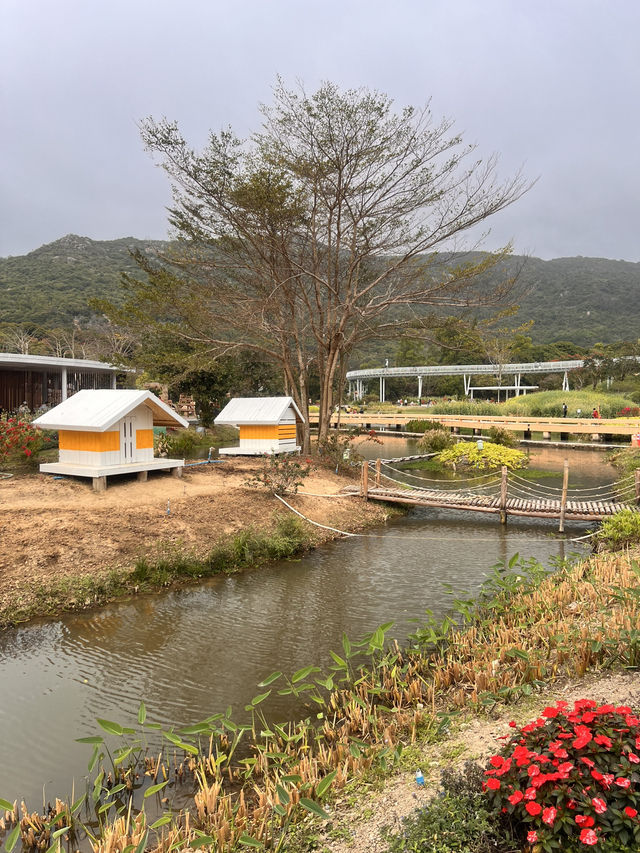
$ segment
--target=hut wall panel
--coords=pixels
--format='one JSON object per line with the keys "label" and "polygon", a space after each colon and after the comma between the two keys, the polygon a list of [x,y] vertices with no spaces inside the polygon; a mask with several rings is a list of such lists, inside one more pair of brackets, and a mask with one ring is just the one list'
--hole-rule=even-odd
{"label": "hut wall panel", "polygon": [[251,441],[273,441],[278,439],[278,425],[265,425],[239,424],[240,441],[246,440]]}
{"label": "hut wall panel", "polygon": [[[136,449],[139,451],[149,449],[153,450],[154,437],[153,433],[153,429],[136,429]],[[139,458],[144,458],[144,456],[140,456]]]}
{"label": "hut wall panel", "polygon": [[240,439],[240,448],[242,448],[260,453],[271,453],[279,451],[279,443],[277,439],[273,440],[257,439]]}
{"label": "hut wall panel", "polygon": [[111,465],[116,466],[121,464],[120,451],[102,452],[96,452],[76,450],[59,450],[59,462],[64,463],[82,466],[100,466]]}
{"label": "hut wall panel", "polygon": [[59,430],[59,447],[61,451],[76,451],[98,453],[117,451],[120,449],[120,438],[119,431],[94,432],[74,430]]}

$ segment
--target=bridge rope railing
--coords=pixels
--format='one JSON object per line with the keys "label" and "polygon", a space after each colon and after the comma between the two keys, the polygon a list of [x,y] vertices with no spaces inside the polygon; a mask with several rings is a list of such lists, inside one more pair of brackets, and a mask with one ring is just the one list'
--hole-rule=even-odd
{"label": "bridge rope railing", "polygon": [[[390,469],[395,472],[419,481],[421,483],[428,482],[436,484],[440,486],[447,481],[440,479],[424,477],[412,474],[411,472],[396,468],[383,460],[380,460],[382,466]],[[474,482],[485,479],[497,477],[494,470],[475,477],[463,478],[456,479],[456,483]],[[372,469],[375,468],[376,461],[369,460],[369,465]]]}
{"label": "bridge rope railing", "polygon": [[[494,497],[501,493],[502,477],[493,471],[474,477],[445,481],[432,478],[424,478],[396,468],[380,459],[379,468],[375,475],[396,486],[409,487],[415,491],[433,492],[440,491],[445,495],[451,493],[474,496],[479,495]],[[586,502],[597,503],[616,503],[637,505],[637,494],[634,474],[610,483],[592,487],[566,489],[566,500],[572,503]],[[511,471],[508,474],[508,496],[531,501],[561,501],[563,491],[561,487],[550,486],[529,480]],[[375,469],[378,461],[368,461],[369,468]],[[382,466],[390,470],[395,476],[382,472]],[[408,477],[417,483],[408,483],[402,478]]]}

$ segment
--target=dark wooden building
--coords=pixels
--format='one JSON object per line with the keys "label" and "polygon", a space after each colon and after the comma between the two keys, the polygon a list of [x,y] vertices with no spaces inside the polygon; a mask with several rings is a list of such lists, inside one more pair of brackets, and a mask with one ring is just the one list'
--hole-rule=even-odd
{"label": "dark wooden building", "polygon": [[9,353],[0,353],[0,410],[14,412],[25,403],[31,411],[35,411],[44,404],[50,407],[57,405],[81,389],[116,389],[116,375],[120,369],[102,362],[77,359]]}

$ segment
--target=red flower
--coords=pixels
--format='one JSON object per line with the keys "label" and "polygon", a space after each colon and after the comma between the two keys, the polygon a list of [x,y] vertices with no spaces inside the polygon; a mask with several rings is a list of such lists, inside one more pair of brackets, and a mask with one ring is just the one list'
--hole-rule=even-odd
{"label": "red flower", "polygon": [[612,741],[609,737],[602,735],[596,735],[594,738],[595,744],[602,745],[610,749],[612,745]]}
{"label": "red flower", "polygon": [[615,784],[624,789],[625,789],[629,788],[631,783],[629,779],[624,777],[620,777],[616,779],[615,780]]}
{"label": "red flower", "polygon": [[523,798],[523,794],[519,789],[512,794],[508,798],[509,802],[513,805],[518,804]]}
{"label": "red flower", "polygon": [[528,802],[526,806],[526,810],[530,815],[534,816],[538,815],[542,811],[542,807],[539,803],[535,802]]}
{"label": "red flower", "polygon": [[537,842],[538,838],[537,832],[534,830],[530,830],[527,834],[527,840],[529,843],[533,843]]}
{"label": "red flower", "polygon": [[557,809],[553,807],[548,807],[543,810],[542,817],[542,822],[552,827],[557,815]]}
{"label": "red flower", "polygon": [[636,764],[640,763],[640,757],[638,757],[635,753],[631,752],[630,752],[627,757],[630,762]]}
{"label": "red flower", "polygon": [[593,817],[585,815],[575,815],[575,821],[579,826],[584,827],[591,827],[596,823]]}
{"label": "red flower", "polygon": [[597,844],[598,838],[594,831],[591,829],[583,829],[580,834],[580,841],[583,843],[591,846]]}
{"label": "red flower", "polygon": [[636,817],[638,813],[637,810],[631,807],[625,807],[624,811],[627,817],[631,818],[632,819]]}
{"label": "red flower", "polygon": [[493,756],[490,760],[491,765],[498,768],[501,767],[504,762],[504,758],[500,756]]}
{"label": "red flower", "polygon": [[603,799],[599,798],[592,798],[591,801],[597,814],[603,814],[607,809],[607,804]]}
{"label": "red flower", "polygon": [[490,790],[498,790],[501,786],[501,784],[499,780],[494,778],[491,778],[487,780],[486,785]]}

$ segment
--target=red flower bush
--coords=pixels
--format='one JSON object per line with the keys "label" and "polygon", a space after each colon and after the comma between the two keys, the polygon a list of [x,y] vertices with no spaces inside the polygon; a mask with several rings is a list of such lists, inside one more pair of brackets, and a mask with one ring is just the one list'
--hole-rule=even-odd
{"label": "red flower bush", "polygon": [[40,450],[50,442],[50,438],[34,427],[30,423],[13,418],[5,420],[0,420],[0,462],[11,460],[24,460],[37,455]]}
{"label": "red flower bush", "polygon": [[603,850],[609,849],[608,842],[614,843],[616,850],[640,851],[640,718],[628,706],[599,705],[591,700],[582,699],[576,702],[572,710],[562,700],[544,710],[542,716],[519,729],[512,735],[499,754],[492,757],[486,770],[485,792],[498,815],[509,821],[515,834],[540,851],[580,850],[590,846]]}

